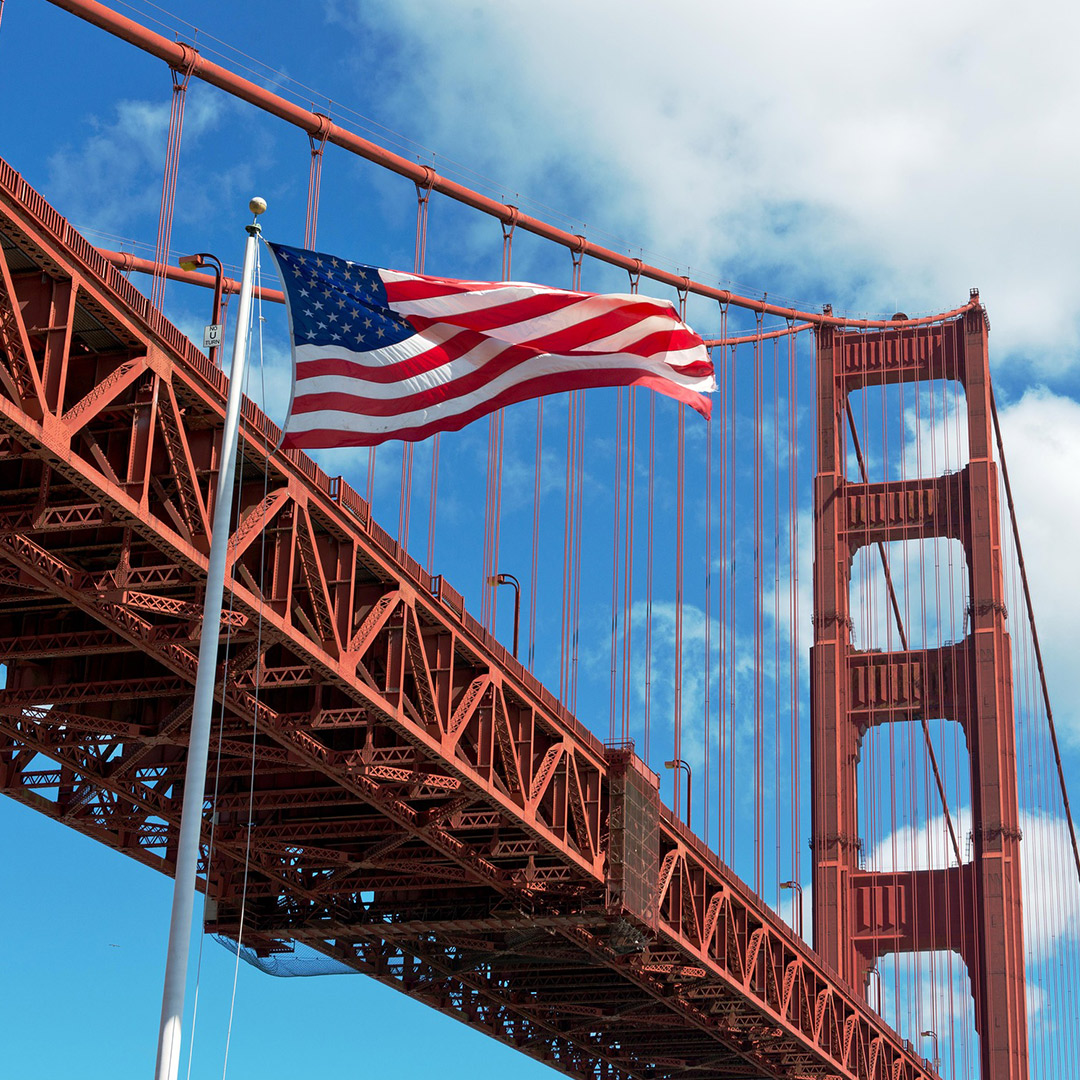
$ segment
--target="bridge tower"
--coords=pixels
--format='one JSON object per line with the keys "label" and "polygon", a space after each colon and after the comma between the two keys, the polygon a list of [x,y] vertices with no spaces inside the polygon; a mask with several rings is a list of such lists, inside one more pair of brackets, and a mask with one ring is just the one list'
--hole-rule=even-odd
{"label": "bridge tower", "polygon": [[[818,338],[818,470],[815,484],[814,645],[812,651],[812,790],[814,947],[858,992],[865,993],[870,969],[887,953],[951,950],[964,958],[971,980],[983,1080],[1026,1080],[1028,1072],[1018,808],[1010,651],[1001,563],[997,471],[992,455],[987,323],[982,308],[932,327],[854,331],[824,326]],[[970,759],[973,856],[963,865],[903,872],[869,872],[860,866],[857,768],[863,736],[872,725],[939,717],[962,725]],[[953,645],[891,652],[866,652],[853,648],[849,590],[854,553],[863,546],[924,537],[951,537],[962,543],[969,572],[968,636]],[[847,479],[844,427],[848,395],[869,385],[958,379],[966,393],[969,463],[960,471],[939,477],[875,483]]]}

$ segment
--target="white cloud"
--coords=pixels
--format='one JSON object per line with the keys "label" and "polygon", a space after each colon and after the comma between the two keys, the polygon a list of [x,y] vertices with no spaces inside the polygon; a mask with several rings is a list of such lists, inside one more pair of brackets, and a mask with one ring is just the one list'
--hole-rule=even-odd
{"label": "white cloud", "polygon": [[[81,228],[130,233],[134,217],[141,214],[156,216],[159,204],[170,112],[170,101],[121,100],[115,107],[115,116],[108,121],[92,116],[85,121],[91,132],[77,145],[62,145],[49,157],[48,196]],[[184,173],[185,143],[188,154],[199,138],[217,126],[229,100],[196,83],[188,92],[181,146],[181,177]],[[185,212],[198,213],[208,205],[195,184],[190,193],[199,205],[187,201]],[[184,208],[186,202],[178,198],[177,205]]]}
{"label": "white cloud", "polygon": [[[958,3],[944,7],[921,0],[903,11],[846,0],[811,6],[784,1],[763,9],[687,1],[637,18],[612,0],[582,5],[562,0],[545,5],[399,3],[376,17],[393,19],[409,42],[399,67],[398,105],[414,136],[476,169],[508,180],[507,199],[528,191],[623,233],[629,241],[693,263],[721,279],[748,274],[759,287],[851,308],[929,310],[964,301],[969,285],[979,285],[993,317],[998,345],[1051,371],[1076,360],[1080,274],[1071,239],[1080,220],[1074,192],[1080,179],[1080,150],[1068,136],[1080,94],[1080,77],[1069,48],[1080,26],[1080,9],[1058,4]],[[483,122],[461,124],[484,101]],[[359,31],[366,9],[352,5]]]}
{"label": "white cloud", "polygon": [[[1080,564],[1076,557],[1076,538],[1080,533],[1080,489],[1076,486],[1080,470],[1080,403],[1036,387],[1016,402],[999,410],[1003,436],[1040,640],[1047,668],[1051,698],[1059,728],[1074,742],[1080,738],[1080,700],[1073,675],[1075,664],[1075,643],[1080,637],[1080,612],[1075,601],[1080,595]],[[1027,620],[1022,595],[1017,589],[1009,596],[1010,630],[1015,637],[1022,633]],[[1003,532],[1009,533],[1008,508],[1002,504]],[[1010,534],[1005,543],[1012,548]]]}
{"label": "white cloud", "polygon": [[[1030,964],[1058,954],[1064,941],[1080,944],[1080,887],[1074,871],[1067,825],[1065,819],[1021,810],[1021,875],[1023,895],[1025,947]],[[868,855],[867,869],[881,871],[941,868],[954,863],[943,816],[935,815],[929,822],[899,828],[875,845]],[[972,829],[970,807],[962,806],[952,812],[965,860],[970,859],[970,845],[963,842]],[[1058,883],[1053,896],[1048,896],[1045,885],[1049,880]]]}

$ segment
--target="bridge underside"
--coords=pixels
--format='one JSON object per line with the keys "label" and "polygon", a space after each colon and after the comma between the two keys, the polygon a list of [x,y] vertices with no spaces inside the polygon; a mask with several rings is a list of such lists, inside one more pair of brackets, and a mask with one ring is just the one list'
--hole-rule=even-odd
{"label": "bridge underside", "polygon": [[[427,575],[371,518],[364,500],[299,453],[272,453],[277,429],[249,403],[241,430],[242,461],[219,663],[221,717],[212,744],[201,875],[211,901],[209,929],[235,939],[249,858],[243,943],[268,959],[302,942],[573,1075],[600,1077],[856,1077],[907,1080],[926,1075],[923,1064],[782,922],[660,805],[656,777],[627,748],[605,748],[478,625],[449,584]],[[0,699],[0,791],[166,874],[173,870],[226,379],[7,165],[0,161],[0,659],[8,671]]]}

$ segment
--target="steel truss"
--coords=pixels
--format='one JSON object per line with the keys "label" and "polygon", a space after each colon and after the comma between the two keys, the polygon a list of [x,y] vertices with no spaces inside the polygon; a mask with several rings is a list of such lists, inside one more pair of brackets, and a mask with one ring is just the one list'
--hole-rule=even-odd
{"label": "steel truss", "polygon": [[[599,1078],[782,1076],[909,1080],[928,1075],[922,1061],[756,897],[660,804],[657,779],[629,749],[603,747],[464,610],[461,596],[440,578],[432,578],[371,519],[367,504],[341,480],[329,478],[301,452],[271,452],[279,432],[249,401],[245,406],[219,677],[221,718],[212,743],[202,871],[214,932],[237,936],[246,843],[252,861],[243,941],[267,956],[302,942],[567,1072]],[[0,540],[0,654],[8,676],[0,697],[0,787],[4,793],[164,873],[172,873],[225,397],[225,377],[9,167],[0,161]]]}

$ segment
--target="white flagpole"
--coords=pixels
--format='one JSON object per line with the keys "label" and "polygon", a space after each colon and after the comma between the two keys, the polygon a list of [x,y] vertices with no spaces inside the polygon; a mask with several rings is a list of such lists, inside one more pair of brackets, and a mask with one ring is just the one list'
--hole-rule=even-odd
{"label": "white flagpole", "polygon": [[[255,222],[248,225],[244,261],[213,520],[189,748],[188,752],[155,1073],[156,1080],[176,1080],[178,1073],[197,870],[214,697],[226,562],[238,440],[238,433],[256,253],[261,227]],[[266,210],[266,202],[256,197],[248,205],[256,217]]]}

